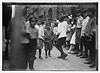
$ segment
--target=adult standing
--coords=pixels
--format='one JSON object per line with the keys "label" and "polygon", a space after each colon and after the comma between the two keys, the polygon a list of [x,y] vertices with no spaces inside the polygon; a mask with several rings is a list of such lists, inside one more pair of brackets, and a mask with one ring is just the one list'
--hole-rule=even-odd
{"label": "adult standing", "polygon": [[28,46],[29,41],[27,37],[28,35],[26,32],[26,26],[25,28],[26,21],[26,17],[25,19],[26,13],[26,7],[22,6],[18,6],[16,9],[15,17],[11,20],[10,30],[11,36],[10,35],[11,40],[11,44],[10,55],[10,69],[13,70],[23,70],[27,69],[27,61],[25,57],[25,49],[26,43]]}

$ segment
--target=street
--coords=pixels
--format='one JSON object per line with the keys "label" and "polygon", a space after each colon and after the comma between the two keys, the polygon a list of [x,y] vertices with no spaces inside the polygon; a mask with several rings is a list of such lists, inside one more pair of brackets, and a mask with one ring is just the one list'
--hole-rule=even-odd
{"label": "street", "polygon": [[[85,60],[86,59],[82,59],[78,57],[75,56],[77,55],[73,55],[69,54],[67,58],[66,59],[66,60],[59,59],[56,57],[60,55],[60,53],[54,46],[51,53],[51,56],[53,56],[46,59],[45,56],[44,48],[42,51],[42,54],[43,60],[40,60],[38,57],[38,50],[36,55],[37,59],[35,61],[34,68],[37,72],[38,70],[41,71],[48,70],[53,71],[57,70],[58,71],[94,71],[97,69],[95,68],[89,68],[89,65],[88,64],[84,64]],[[65,49],[64,51],[67,53],[67,52]],[[29,69],[30,68],[26,69],[29,70]]]}
{"label": "street", "polygon": [[[85,60],[86,59],[82,59],[78,57],[76,57],[76,55],[69,54],[67,58],[65,60],[61,59],[59,59],[56,57],[60,55],[60,53],[54,46],[51,52],[51,56],[53,57],[48,57],[46,60],[45,55],[44,49],[42,49],[42,54],[43,60],[40,60],[38,57],[38,50],[36,54],[37,59],[35,61],[34,67],[35,71],[96,71],[96,67],[94,68],[89,68],[89,64],[84,64]],[[5,66],[5,70],[8,71],[9,71],[8,67],[9,65],[6,61],[4,65]],[[30,70],[28,66],[26,71],[29,71]],[[65,50],[63,51],[67,53],[67,50],[63,49]]]}

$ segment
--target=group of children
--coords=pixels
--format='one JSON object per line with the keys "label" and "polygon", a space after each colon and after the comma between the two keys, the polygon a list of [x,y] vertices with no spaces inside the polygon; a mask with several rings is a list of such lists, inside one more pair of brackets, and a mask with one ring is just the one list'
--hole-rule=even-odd
{"label": "group of children", "polygon": [[[41,51],[43,50],[41,50],[43,47],[43,42],[45,46],[45,58],[51,57],[51,54],[50,53],[53,47],[53,45],[56,46],[57,49],[61,52],[61,56],[57,57],[63,59],[64,59],[69,55],[65,53],[64,52],[62,46],[63,46],[67,47],[68,53],[71,54],[78,54],[75,56],[83,58],[88,58],[89,56],[90,60],[89,63],[91,62],[92,65],[89,67],[93,67],[94,66],[94,62],[95,56],[91,55],[94,53],[94,54],[96,53],[92,51],[95,51],[95,42],[95,38],[92,38],[96,36],[95,35],[90,33],[92,33],[95,32],[91,30],[95,27],[95,16],[94,18],[95,14],[93,13],[95,13],[93,8],[90,8],[90,9],[82,11],[83,10],[77,9],[76,12],[77,17],[76,18],[72,18],[71,14],[70,16],[66,15],[59,15],[58,20],[54,20],[54,22],[49,22],[51,21],[46,22],[46,25],[42,24],[42,20],[38,20],[37,23],[34,24],[35,27],[33,28],[36,29],[37,27],[39,34],[38,32],[39,41],[38,45],[39,53],[39,58],[42,59],[43,59],[41,55]],[[91,47],[86,44],[90,44],[93,46]],[[32,20],[31,19],[30,24],[31,26],[32,24],[31,25]],[[82,15],[83,12],[83,17]],[[33,35],[34,37],[34,32]],[[88,52],[89,49],[89,54]],[[94,43],[92,43],[93,41]],[[91,49],[92,48],[94,49]],[[87,65],[87,62],[86,63]]]}
{"label": "group of children", "polygon": [[76,54],[77,57],[83,58],[87,58],[86,61],[86,62],[83,63],[85,64],[92,64],[89,66],[90,68],[95,67],[96,63],[95,61],[96,57],[95,54],[96,56],[96,49],[95,42],[96,44],[95,39],[95,37],[97,33],[95,32],[97,32],[96,29],[97,29],[96,26],[96,19],[95,15],[96,17],[95,13],[95,9],[93,8],[89,8],[82,11],[81,9],[76,10],[76,14],[77,16],[75,20],[76,23],[70,28],[71,29],[69,30],[74,29],[74,31],[70,40],[70,48],[68,49],[68,53],[71,54]]}
{"label": "group of children", "polygon": [[[36,50],[40,51],[39,52],[39,59],[43,60],[42,55],[42,50],[44,45],[45,47],[45,58],[51,57],[51,51],[54,45],[58,50],[59,50],[61,54],[58,58],[63,59],[65,59],[68,55],[63,51],[63,47],[61,46],[67,47],[68,52],[69,54],[72,53],[73,50],[75,55],[76,53],[78,57],[81,56],[83,58],[88,58],[89,56],[89,65],[90,63],[93,64],[89,67],[93,67],[95,62],[94,60],[95,58],[95,34],[94,36],[95,31],[92,30],[95,25],[95,10],[91,8],[87,10],[84,10],[83,13],[83,17],[82,15],[82,11],[80,9],[76,10],[76,13],[77,17],[73,18],[72,15],[66,15],[60,14],[56,21],[55,20],[47,19],[49,20],[45,22],[44,23],[42,19],[37,19],[36,17],[32,16],[29,17],[27,22],[25,23],[23,27],[25,27],[25,32],[23,33],[26,33],[28,37],[27,37],[29,41],[28,40],[27,44],[28,42],[27,47],[25,43],[24,42],[24,46],[21,48],[25,48],[24,51],[26,48],[25,55],[28,63],[29,61],[29,68],[32,70],[34,70],[34,62],[36,58],[35,56],[36,54]],[[84,50],[85,50],[84,54],[83,51]],[[89,49],[89,54],[88,52]],[[84,49],[83,48],[84,46]]]}

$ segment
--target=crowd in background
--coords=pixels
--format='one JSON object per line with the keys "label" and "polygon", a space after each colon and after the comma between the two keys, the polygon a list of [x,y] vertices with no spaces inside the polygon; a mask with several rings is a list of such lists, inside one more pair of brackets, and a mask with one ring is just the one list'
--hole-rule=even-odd
{"label": "crowd in background", "polygon": [[[74,16],[70,14],[65,15],[62,13],[58,15],[57,19],[52,19],[50,18],[47,20],[45,22],[41,16],[37,17],[35,17],[31,13],[29,17],[26,17],[25,13],[19,11],[11,21],[11,25],[9,26],[9,30],[11,42],[10,57],[10,66],[9,68],[13,70],[14,69],[27,69],[28,62],[30,70],[34,70],[34,62],[37,57],[35,56],[37,51],[39,51],[39,59],[43,60],[42,53],[43,46],[44,48],[45,54],[45,58],[51,57],[52,56],[51,51],[53,49],[53,45],[54,46],[60,51],[61,55],[57,57],[64,60],[68,55],[69,54],[73,54],[77,56],[78,57],[83,58],[87,61],[83,63],[86,64],[90,64],[89,68],[97,67],[97,55],[96,42],[95,38],[97,33],[97,24],[95,15],[96,13],[94,8],[90,8],[86,9],[83,10],[79,9],[78,9],[75,11],[76,15],[76,17],[72,17]],[[66,53],[62,50],[65,49],[66,49],[68,53]]]}

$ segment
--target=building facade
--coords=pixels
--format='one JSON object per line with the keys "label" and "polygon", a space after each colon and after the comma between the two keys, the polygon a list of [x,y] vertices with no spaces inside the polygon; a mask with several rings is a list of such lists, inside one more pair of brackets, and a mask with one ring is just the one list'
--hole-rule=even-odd
{"label": "building facade", "polygon": [[43,19],[46,20],[49,18],[54,19],[56,19],[59,14],[62,13],[66,15],[67,13],[68,15],[68,13],[73,15],[74,17],[75,15],[75,10],[79,8],[83,10],[87,8],[92,7],[96,8],[96,5],[94,4],[89,4],[91,5],[87,4],[81,4],[77,5],[30,5],[30,9],[31,13],[35,14],[33,15],[37,17],[43,15]]}

